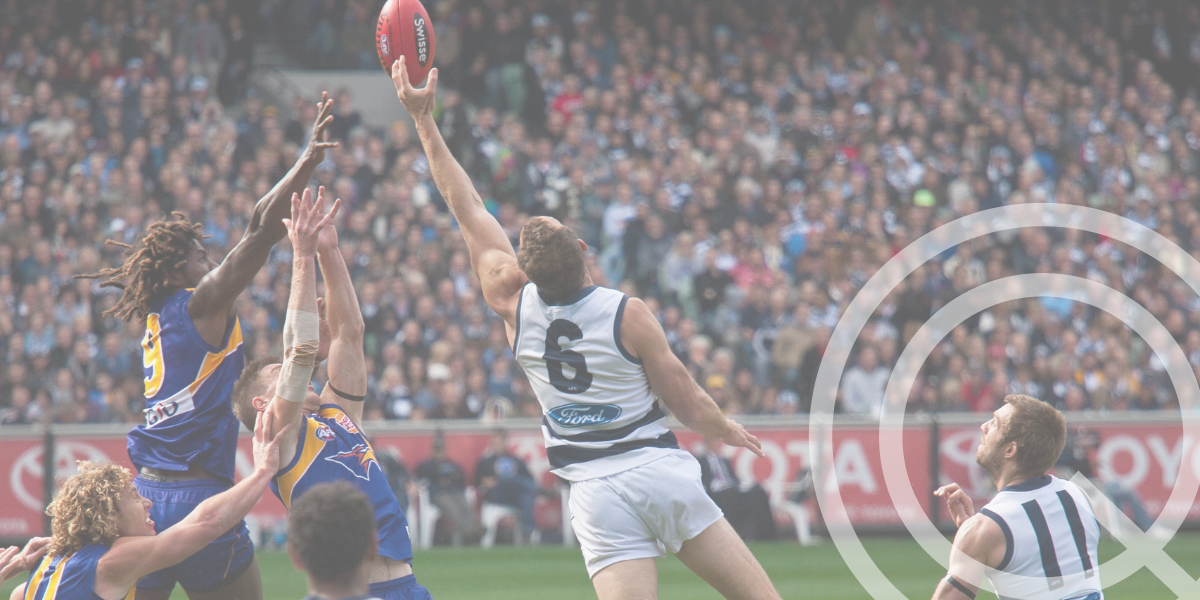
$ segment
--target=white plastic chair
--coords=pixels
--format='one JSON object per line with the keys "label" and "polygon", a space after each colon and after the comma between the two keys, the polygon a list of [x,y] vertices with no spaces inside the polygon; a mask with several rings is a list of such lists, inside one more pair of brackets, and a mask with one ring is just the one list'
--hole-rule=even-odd
{"label": "white plastic chair", "polygon": [[[485,532],[480,542],[481,547],[488,550],[494,546],[496,535],[500,521],[506,517],[512,517],[516,522],[517,518],[517,510],[510,506],[496,504],[485,502],[481,505],[481,522],[485,530]],[[519,543],[520,539],[520,535],[515,533],[514,538]]]}

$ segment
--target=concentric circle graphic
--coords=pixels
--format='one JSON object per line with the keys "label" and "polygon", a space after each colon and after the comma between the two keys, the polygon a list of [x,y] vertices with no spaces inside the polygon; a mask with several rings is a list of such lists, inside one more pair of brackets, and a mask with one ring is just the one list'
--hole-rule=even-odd
{"label": "concentric circle graphic", "polygon": [[[901,355],[886,388],[886,408],[880,420],[880,450],[886,485],[905,526],[931,556],[946,566],[951,547],[925,515],[908,478],[902,450],[903,409],[920,366],[941,338],[970,315],[1007,300],[1040,296],[1062,296],[1087,303],[1114,314],[1146,340],[1166,367],[1179,399],[1185,435],[1200,437],[1200,422],[1195,411],[1200,405],[1200,389],[1182,350],[1162,325],[1140,305],[1113,289],[1093,281],[1060,274],[1035,274],[1004,278],[976,287],[941,309],[917,333]],[[1200,295],[1200,263],[1159,233],[1122,217],[1094,209],[1070,205],[1028,204],[997,208],[970,215],[944,225],[913,242],[882,267],[851,302],[833,334],[816,378],[810,422],[810,456],[827,456],[832,444],[832,424],[837,388],[850,353],[862,329],[889,292],[921,264],[956,245],[984,235],[1030,227],[1060,227],[1093,232],[1124,243],[1158,260]],[[851,526],[834,474],[823,459],[814,460],[816,482],[834,482],[830,493],[815,494],[830,532],[841,555],[864,588],[876,600],[906,598],[869,557]],[[1167,539],[1155,539],[1138,532],[1119,536],[1127,550],[1101,566],[1101,581],[1107,586],[1119,582],[1144,565],[1181,597],[1200,597],[1200,585],[1161,550]],[[1155,526],[1156,531],[1176,532],[1190,508],[1200,484],[1182,460],[1175,487]],[[1073,481],[1094,492],[1087,480],[1077,476]],[[972,581],[984,588],[987,582]]]}

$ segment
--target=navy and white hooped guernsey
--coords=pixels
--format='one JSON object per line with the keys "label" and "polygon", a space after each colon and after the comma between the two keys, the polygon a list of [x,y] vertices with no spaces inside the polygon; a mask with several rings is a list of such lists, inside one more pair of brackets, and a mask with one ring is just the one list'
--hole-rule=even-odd
{"label": "navy and white hooped guernsey", "polygon": [[665,427],[666,412],[658,405],[641,362],[621,344],[620,328],[628,297],[619,291],[590,285],[561,300],[542,296],[534,283],[526,284],[520,294],[513,351],[543,409],[542,428],[552,473],[573,482],[616,474],[676,452],[678,444],[674,434]]}
{"label": "navy and white hooped guernsey", "polygon": [[1104,600],[1099,573],[1098,547],[1100,528],[1087,497],[1081,489],[1072,483],[1047,474],[1003,488],[980,512],[1000,526],[1006,541],[1006,551],[1002,562],[995,571],[989,570],[988,576],[1000,598],[1006,600]]}

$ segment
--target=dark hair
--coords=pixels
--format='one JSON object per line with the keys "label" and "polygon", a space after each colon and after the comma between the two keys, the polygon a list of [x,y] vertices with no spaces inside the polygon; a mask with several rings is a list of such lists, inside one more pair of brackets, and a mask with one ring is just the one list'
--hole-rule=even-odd
{"label": "dark hair", "polygon": [[193,248],[193,241],[202,241],[205,237],[200,224],[191,222],[183,213],[173,212],[170,219],[161,220],[150,225],[138,244],[133,246],[106,239],[106,244],[116,245],[127,249],[124,262],[120,267],[103,269],[97,273],[77,275],[76,279],[107,279],[101,283],[100,287],[115,287],[123,290],[122,296],[104,315],[113,315],[122,320],[143,319],[154,310],[154,305],[168,295],[172,287],[168,281],[170,274],[183,269]]}
{"label": "dark hair", "polygon": [[255,359],[246,365],[235,384],[231,393],[231,408],[236,418],[243,423],[249,431],[254,432],[257,410],[254,409],[252,401],[263,389],[263,383],[260,376],[263,369],[271,364],[280,364],[283,360],[277,355],[271,355]]}
{"label": "dark hair", "polygon": [[288,545],[310,576],[321,583],[344,585],[351,583],[355,574],[372,549],[376,533],[374,512],[370,501],[366,495],[346,481],[317,484],[291,503],[288,525]]}
{"label": "dark hair", "polygon": [[1032,477],[1041,476],[1050,470],[1062,453],[1066,438],[1065,418],[1060,412],[1045,402],[1026,395],[1014,394],[1005,397],[1004,402],[1012,407],[1012,411],[1003,426],[1003,443],[1016,442],[1017,446],[1016,462],[1022,474]]}
{"label": "dark hair", "polygon": [[517,256],[518,266],[537,287],[548,296],[556,298],[566,297],[582,287],[586,272],[583,253],[578,242],[578,238],[570,228],[561,225],[556,226],[544,218],[532,218],[526,221],[521,234],[521,243]]}

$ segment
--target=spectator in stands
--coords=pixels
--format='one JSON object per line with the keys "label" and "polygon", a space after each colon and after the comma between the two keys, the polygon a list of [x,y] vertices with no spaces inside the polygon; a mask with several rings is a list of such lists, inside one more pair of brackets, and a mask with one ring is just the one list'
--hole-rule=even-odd
{"label": "spectator in stands", "polygon": [[517,525],[514,531],[514,541],[519,544],[530,541],[530,535],[535,530],[534,511],[535,503],[539,488],[524,461],[512,454],[508,448],[508,437],[506,431],[501,429],[493,432],[489,447],[475,466],[475,487],[483,502],[510,507],[517,511]]}
{"label": "spectator in stands", "polygon": [[878,417],[883,409],[884,393],[891,372],[879,363],[876,349],[872,346],[867,346],[860,351],[855,365],[848,369],[843,377],[841,388],[841,402],[844,412],[856,415]]}
{"label": "spectator in stands", "polygon": [[427,486],[430,500],[450,525],[452,546],[456,547],[461,546],[465,538],[476,530],[475,512],[468,504],[465,492],[465,475],[462,468],[449,457],[444,436],[440,431],[435,435],[431,448],[431,456],[417,466],[417,478]]}
{"label": "spectator in stands", "polygon": [[721,509],[737,533],[745,540],[766,540],[775,538],[774,519],[766,492],[762,487],[756,484],[743,488],[738,478],[734,473],[731,461],[720,453],[724,445],[720,439],[706,438],[703,445],[703,452],[696,457],[700,463],[702,483],[707,493]]}

